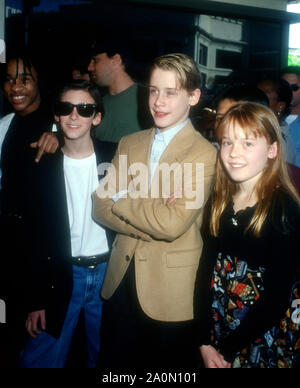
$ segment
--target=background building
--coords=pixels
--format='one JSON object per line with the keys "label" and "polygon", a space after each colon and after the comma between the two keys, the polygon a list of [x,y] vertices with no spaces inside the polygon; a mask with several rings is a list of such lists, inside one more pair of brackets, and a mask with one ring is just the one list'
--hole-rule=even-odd
{"label": "background building", "polygon": [[184,52],[194,57],[199,65],[203,78],[203,93],[210,100],[225,84],[242,81],[255,81],[261,77],[279,74],[280,69],[288,63],[289,27],[291,23],[300,22],[300,16],[286,11],[288,0],[200,0],[35,0],[0,0],[1,4],[6,3],[5,21],[2,25],[2,31],[5,23],[5,39],[8,49],[26,43],[39,58],[46,73],[50,85],[55,86],[70,77],[72,67],[79,57],[83,57],[94,38],[109,41],[114,34],[126,41],[131,59],[130,71],[134,78],[141,82],[146,82],[149,64],[154,57],[169,52]]}

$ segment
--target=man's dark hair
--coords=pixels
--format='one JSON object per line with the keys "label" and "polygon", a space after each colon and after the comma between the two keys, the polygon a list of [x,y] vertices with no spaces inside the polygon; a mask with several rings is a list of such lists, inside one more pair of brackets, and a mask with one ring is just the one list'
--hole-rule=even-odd
{"label": "man's dark hair", "polygon": [[276,88],[276,92],[278,96],[277,101],[281,101],[285,102],[285,108],[283,112],[283,117],[286,117],[290,114],[291,110],[291,104],[293,97],[293,93],[290,85],[286,80],[282,79],[277,79],[279,80],[273,80],[274,84]]}
{"label": "man's dark hair", "polygon": [[245,101],[262,104],[263,105],[269,107],[269,100],[266,94],[255,86],[251,85],[237,85],[233,86],[230,86],[225,89],[217,99],[217,105],[221,101],[225,99],[229,99],[237,102],[240,101]]}
{"label": "man's dark hair", "polygon": [[281,74],[282,77],[285,74],[296,74],[299,78],[300,76],[300,66],[288,66],[282,69],[280,74]]}
{"label": "man's dark hair", "polygon": [[34,74],[33,76],[32,71],[33,67],[36,71],[38,75],[39,74],[38,69],[36,65],[29,54],[30,53],[23,52],[23,51],[18,53],[17,52],[8,54],[7,56],[6,63],[1,66],[2,69],[1,74],[1,82],[3,83],[5,80],[7,69],[8,64],[11,60],[15,60],[17,64],[17,71],[16,78],[18,75],[18,66],[20,62],[24,64],[23,65],[24,69],[26,69],[35,81],[38,82],[38,79],[35,79]]}
{"label": "man's dark hair", "polygon": [[72,63],[72,69],[74,69],[79,70],[81,74],[89,73],[88,72],[88,67],[90,62],[90,58],[88,57],[82,57],[84,58],[80,58],[74,61],[74,63]]}
{"label": "man's dark hair", "polygon": [[118,54],[121,56],[123,65],[127,68],[127,67],[132,65],[132,58],[131,51],[130,42],[122,40],[120,37],[116,38],[105,38],[110,35],[103,35],[106,36],[102,39],[95,39],[91,44],[89,52],[90,58],[100,54],[106,53],[109,58],[111,58],[115,55]]}
{"label": "man's dark hair", "polygon": [[277,102],[281,102],[280,101],[285,103],[285,108],[283,112],[282,113],[282,117],[284,118],[288,116],[290,114],[291,110],[291,104],[293,96],[292,89],[289,83],[285,80],[281,78],[277,78],[272,77],[268,78],[265,78],[258,81],[257,85],[258,85],[263,82],[268,82],[272,84],[273,84],[274,90],[277,95]]}
{"label": "man's dark hair", "polygon": [[73,81],[63,86],[61,90],[59,92],[56,101],[60,101],[63,95],[69,91],[85,91],[90,94],[94,101],[96,106],[96,113],[100,112],[103,118],[104,112],[104,108],[102,96],[98,87],[92,83],[88,81],[84,81],[78,80],[80,81]]}

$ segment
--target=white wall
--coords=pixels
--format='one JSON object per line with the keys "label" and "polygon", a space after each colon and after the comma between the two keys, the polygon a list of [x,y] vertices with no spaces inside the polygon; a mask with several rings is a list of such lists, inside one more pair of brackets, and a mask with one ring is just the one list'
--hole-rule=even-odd
{"label": "white wall", "polygon": [[256,7],[267,8],[275,10],[279,10],[286,11],[288,2],[287,0],[210,0],[211,2],[215,1],[219,2],[232,4],[239,5],[251,6]]}

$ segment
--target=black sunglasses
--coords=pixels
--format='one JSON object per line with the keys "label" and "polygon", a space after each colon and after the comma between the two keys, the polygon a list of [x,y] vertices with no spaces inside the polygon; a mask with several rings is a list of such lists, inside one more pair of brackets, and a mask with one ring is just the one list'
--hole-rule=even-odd
{"label": "black sunglasses", "polygon": [[297,84],[292,84],[291,87],[294,92],[298,91],[300,88],[300,86]]}
{"label": "black sunglasses", "polygon": [[55,115],[60,116],[65,116],[70,115],[73,111],[74,107],[75,107],[79,115],[86,118],[90,117],[95,113],[96,109],[96,104],[88,104],[90,103],[83,104],[85,103],[75,105],[69,102],[64,102],[60,101],[55,104]]}

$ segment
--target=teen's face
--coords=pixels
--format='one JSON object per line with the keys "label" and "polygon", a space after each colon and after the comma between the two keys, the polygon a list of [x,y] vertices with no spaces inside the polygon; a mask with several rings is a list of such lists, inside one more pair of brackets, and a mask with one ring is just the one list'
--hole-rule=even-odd
{"label": "teen's face", "polygon": [[227,98],[226,98],[222,100],[221,100],[218,105],[217,107],[215,125],[215,129],[217,129],[220,123],[227,112],[234,106],[238,104],[238,102]]}
{"label": "teen's face", "polygon": [[35,111],[39,107],[40,103],[40,96],[38,88],[37,77],[37,73],[35,69],[31,67],[31,71],[25,68],[22,60],[13,59],[8,62],[7,67],[7,71],[3,87],[4,92],[5,96],[12,106],[15,112],[22,116],[26,116],[26,115]]}
{"label": "teen's face", "polygon": [[178,86],[178,82],[174,72],[160,69],[161,68],[155,68],[151,75],[150,84],[149,106],[151,113],[154,119],[155,125],[162,131],[170,129],[178,125],[183,122],[189,117],[190,107],[196,105],[198,102],[201,94],[200,89],[197,89],[191,93],[189,93],[184,89],[180,89]]}
{"label": "teen's face", "polygon": [[88,71],[90,72],[92,81],[96,83],[98,86],[102,87],[106,87],[110,86],[111,83],[113,78],[113,58],[109,58],[106,53],[102,53],[93,57],[88,67]]}
{"label": "teen's face", "polygon": [[222,138],[220,156],[223,164],[227,172],[233,181],[239,184],[248,183],[254,187],[259,179],[267,164],[269,159],[274,159],[277,155],[277,143],[269,144],[268,143],[265,137],[256,137],[250,134],[247,138],[243,129],[237,124],[234,129],[232,124],[225,130]]}
{"label": "teen's face", "polygon": [[[75,107],[74,107],[72,112],[68,115],[64,116],[55,116],[55,120],[59,123],[64,135],[66,139],[73,140],[77,140],[90,137],[90,130],[92,125],[99,125],[101,121],[101,113],[95,113],[90,117],[84,117],[80,116]],[[64,102],[68,102],[75,105],[80,104],[93,104],[96,102],[94,100],[88,92],[81,90],[72,90],[66,92],[62,97],[60,101]]]}

